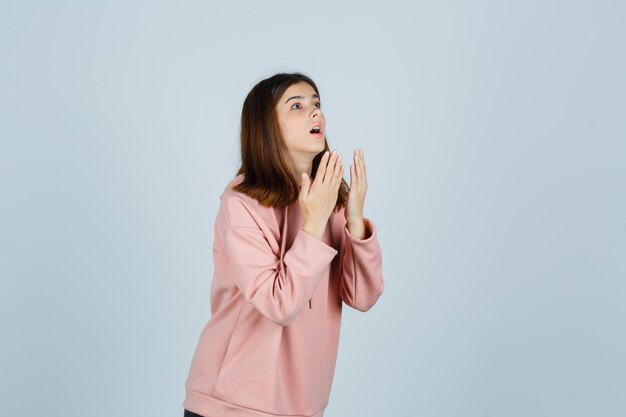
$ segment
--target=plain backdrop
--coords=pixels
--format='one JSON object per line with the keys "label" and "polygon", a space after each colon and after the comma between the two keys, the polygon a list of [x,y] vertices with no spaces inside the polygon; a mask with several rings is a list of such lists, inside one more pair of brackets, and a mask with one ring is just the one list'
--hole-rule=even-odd
{"label": "plain backdrop", "polygon": [[345,306],[336,372],[326,417],[376,417],[617,416],[626,414],[626,165],[626,5],[618,1],[507,1],[301,2],[271,1],[221,2],[1,1],[0,11],[0,416],[183,416],[184,381],[201,330],[210,315],[213,227],[220,194],[239,166],[239,120],[244,97],[255,83],[279,71],[302,71],[317,81],[328,124],[328,143],[349,159],[355,147],[364,149],[369,185],[364,213],[378,225],[386,287],[373,309],[363,313]]}

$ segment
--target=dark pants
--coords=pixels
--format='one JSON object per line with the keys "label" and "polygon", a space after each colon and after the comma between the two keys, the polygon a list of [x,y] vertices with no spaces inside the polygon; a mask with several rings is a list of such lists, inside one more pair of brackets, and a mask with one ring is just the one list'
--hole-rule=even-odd
{"label": "dark pants", "polygon": [[200,415],[192,412],[188,410],[184,409],[184,417],[204,417]]}

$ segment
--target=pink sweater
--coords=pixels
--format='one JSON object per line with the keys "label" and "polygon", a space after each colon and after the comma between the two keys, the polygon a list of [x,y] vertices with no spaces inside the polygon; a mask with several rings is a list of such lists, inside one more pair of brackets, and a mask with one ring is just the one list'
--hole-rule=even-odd
{"label": "pink sweater", "polygon": [[362,312],[369,310],[383,292],[382,256],[374,223],[365,217],[366,237],[361,240],[351,235],[346,225],[343,208],[337,213],[331,213],[322,241],[302,230],[303,218],[298,201],[286,208],[267,208],[245,194],[233,191],[230,187],[244,178],[242,174],[233,179],[220,196],[221,203],[216,219],[213,251],[214,271],[211,286],[211,317],[201,332],[185,385],[186,393],[183,405],[187,410],[209,417],[322,417],[327,406],[334,374],[339,342],[342,302]]}

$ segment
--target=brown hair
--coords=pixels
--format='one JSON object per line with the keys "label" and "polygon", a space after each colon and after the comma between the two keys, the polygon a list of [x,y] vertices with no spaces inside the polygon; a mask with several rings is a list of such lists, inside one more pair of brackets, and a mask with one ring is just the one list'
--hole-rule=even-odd
{"label": "brown hair", "polygon": [[[241,117],[240,147],[241,151],[241,165],[236,175],[245,174],[242,182],[233,186],[233,190],[244,193],[257,200],[266,207],[280,207],[291,204],[299,198],[298,183],[290,169],[286,158],[288,158],[276,114],[276,104],[290,85],[300,82],[307,82],[319,96],[318,88],[311,78],[301,73],[278,73],[257,83],[248,94],[244,102]],[[346,203],[349,187],[346,181],[342,178],[334,211],[338,211]],[[329,149],[327,138],[324,137],[325,149],[315,156],[312,161],[311,180],[314,179],[323,153]]]}

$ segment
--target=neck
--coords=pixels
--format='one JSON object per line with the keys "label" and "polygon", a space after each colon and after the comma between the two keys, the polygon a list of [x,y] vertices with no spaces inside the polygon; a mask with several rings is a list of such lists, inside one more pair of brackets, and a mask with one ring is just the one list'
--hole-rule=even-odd
{"label": "neck", "polygon": [[310,178],[312,169],[312,162],[313,156],[307,154],[305,155],[295,156],[291,156],[291,160],[292,170],[299,187],[301,183],[302,172],[305,172]]}

